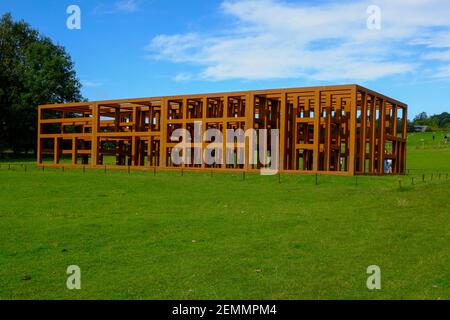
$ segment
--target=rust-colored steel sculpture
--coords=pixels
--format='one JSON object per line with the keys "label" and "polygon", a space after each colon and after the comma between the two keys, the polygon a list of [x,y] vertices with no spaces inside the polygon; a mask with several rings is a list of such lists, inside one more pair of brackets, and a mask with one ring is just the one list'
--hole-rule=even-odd
{"label": "rust-colored steel sculpture", "polygon": [[[195,122],[201,122],[203,130],[213,128],[222,131],[224,138],[226,129],[279,129],[279,172],[321,173],[347,175],[364,174],[405,174],[406,161],[407,105],[403,103],[357,85],[330,86],[187,95],[45,105],[39,106],[38,125],[38,166],[51,166],[107,168],[158,169],[181,168],[171,162],[171,153],[176,144],[170,138],[175,129],[184,128],[193,134]],[[220,164],[184,164],[182,168],[195,170],[252,171],[262,167],[249,161],[250,155],[247,147],[244,163]],[[210,141],[202,141],[200,147],[204,149]],[[225,154],[226,138],[223,142]],[[44,161],[51,155],[50,162]]]}

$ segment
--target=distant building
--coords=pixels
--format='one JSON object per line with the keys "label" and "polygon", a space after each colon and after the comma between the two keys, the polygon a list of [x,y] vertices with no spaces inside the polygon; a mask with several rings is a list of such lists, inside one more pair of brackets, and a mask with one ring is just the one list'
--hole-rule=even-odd
{"label": "distant building", "polygon": [[426,125],[414,125],[414,131],[417,132],[425,132],[428,128],[428,126]]}

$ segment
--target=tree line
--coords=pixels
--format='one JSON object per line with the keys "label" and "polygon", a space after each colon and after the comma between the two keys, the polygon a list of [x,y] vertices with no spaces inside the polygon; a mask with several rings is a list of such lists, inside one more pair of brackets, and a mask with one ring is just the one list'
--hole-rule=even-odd
{"label": "tree line", "polygon": [[450,113],[446,112],[429,116],[428,116],[426,112],[422,112],[415,116],[413,120],[409,122],[409,127],[412,132],[414,130],[414,126],[418,125],[423,126],[428,126],[429,130],[450,130]]}
{"label": "tree line", "polygon": [[81,86],[80,82],[77,78],[73,63],[69,55],[62,46],[53,43],[50,38],[43,36],[24,21],[13,21],[11,14],[7,13],[0,18],[0,157],[6,150],[18,154],[32,152],[36,150],[37,114],[37,106],[41,104],[75,102],[84,100],[80,92]]}

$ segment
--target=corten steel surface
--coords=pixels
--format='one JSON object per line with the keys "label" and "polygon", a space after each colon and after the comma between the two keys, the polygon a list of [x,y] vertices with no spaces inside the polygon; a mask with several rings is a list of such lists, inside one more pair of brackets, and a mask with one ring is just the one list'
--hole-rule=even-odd
{"label": "corten steel surface", "polygon": [[[201,121],[202,129],[215,128],[223,132],[223,150],[225,159],[226,129],[280,129],[280,172],[324,173],[348,175],[363,174],[384,174],[386,161],[391,160],[392,174],[405,174],[406,159],[407,105],[403,103],[357,85],[330,86],[280,89],[128,99],[45,105],[39,106],[38,127],[38,165],[49,166],[148,169],[156,168],[160,169],[181,168],[172,163],[170,154],[176,143],[170,140],[171,133],[178,128],[185,128],[193,134],[194,121]],[[253,171],[262,166],[249,163],[248,140],[244,164],[185,164],[182,168],[196,170]],[[209,142],[203,141],[201,146],[204,150]],[[45,161],[51,154],[51,162]]]}

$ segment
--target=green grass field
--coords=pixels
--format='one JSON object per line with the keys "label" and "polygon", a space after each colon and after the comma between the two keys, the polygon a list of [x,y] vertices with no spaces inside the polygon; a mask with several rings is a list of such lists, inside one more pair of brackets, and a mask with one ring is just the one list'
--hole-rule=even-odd
{"label": "green grass field", "polygon": [[[105,174],[102,170],[52,169],[40,170],[29,163],[26,168],[15,162],[9,171],[7,161],[0,166],[0,299],[353,299],[450,299],[450,179],[450,143],[444,146],[441,133],[433,143],[430,133],[409,135],[408,156],[409,175],[384,177],[347,177],[319,176],[319,184],[315,186],[315,177],[307,175],[282,175],[280,184],[277,176],[246,175],[245,182],[241,174],[217,174],[186,172],[181,176],[180,172],[143,172],[109,171]],[[66,267],[74,264],[81,267],[81,290],[67,290],[66,285]],[[380,265],[382,289],[371,291],[366,288],[367,266]]]}

